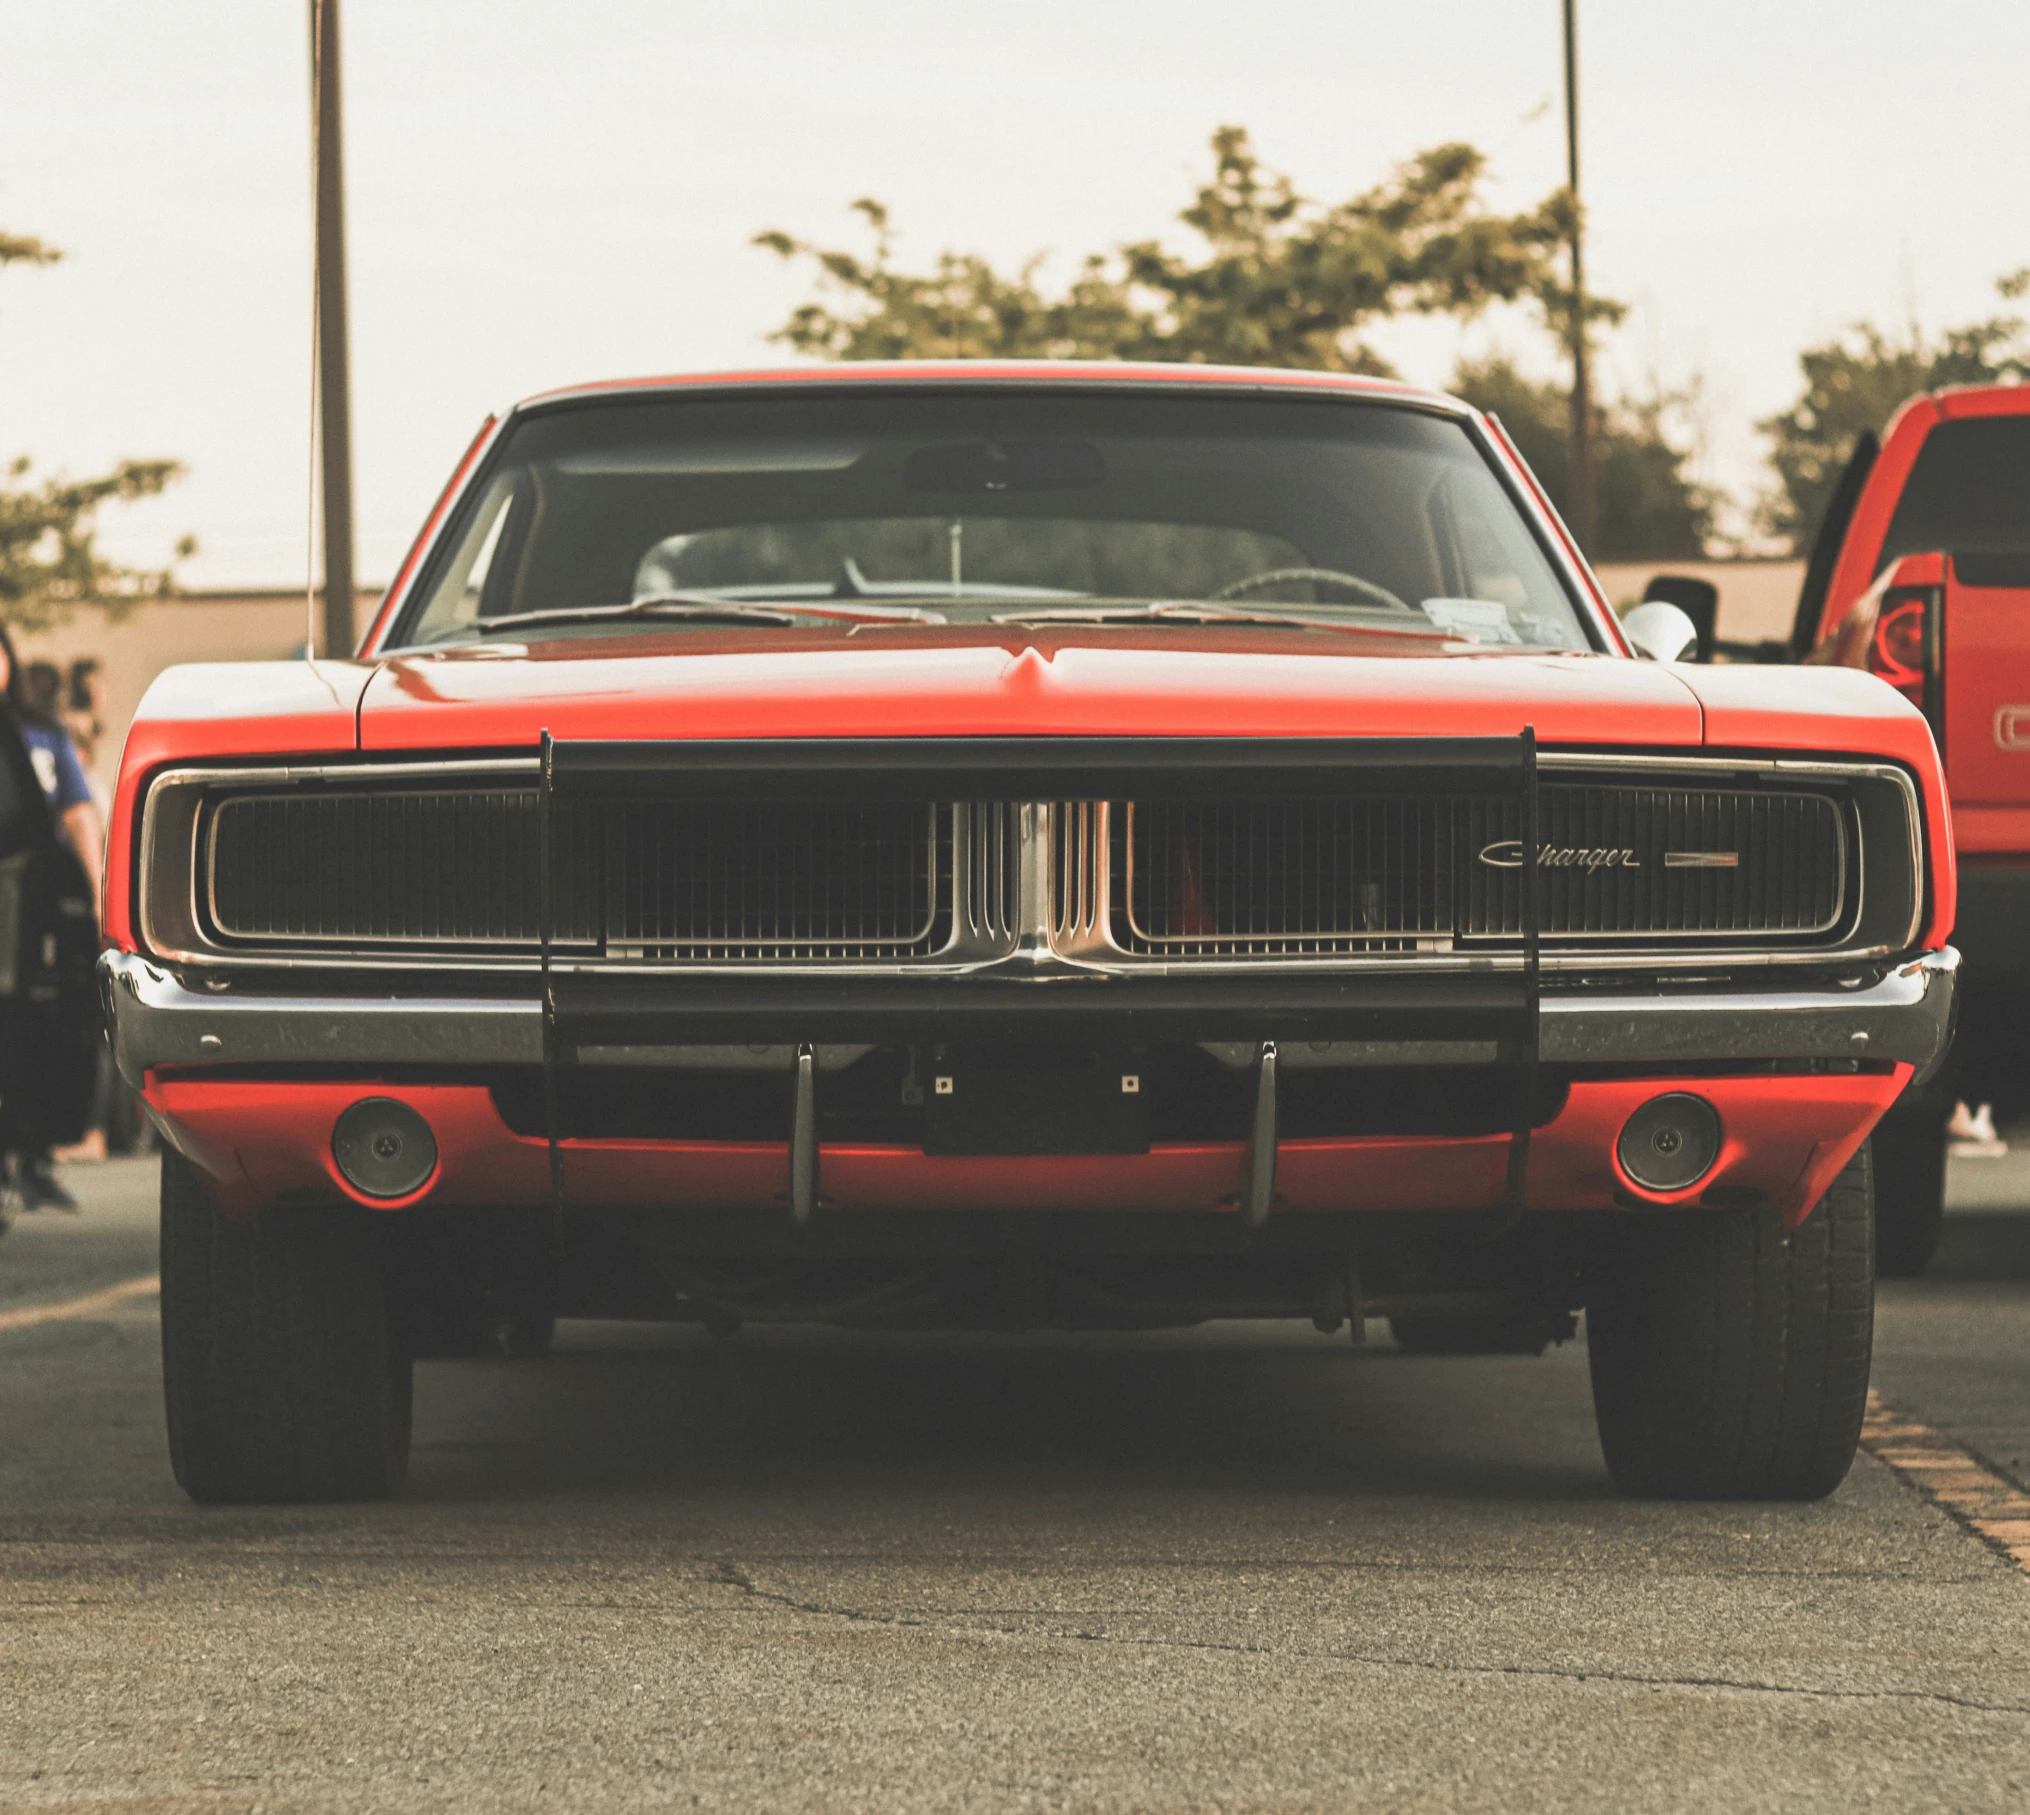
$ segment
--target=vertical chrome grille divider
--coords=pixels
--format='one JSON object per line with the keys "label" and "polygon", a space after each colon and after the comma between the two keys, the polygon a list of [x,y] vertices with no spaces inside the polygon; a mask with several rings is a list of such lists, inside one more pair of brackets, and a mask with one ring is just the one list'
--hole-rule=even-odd
{"label": "vertical chrome grille divider", "polygon": [[1520,921],[1523,949],[1522,981],[1524,998],[1514,1122],[1508,1153],[1500,1231],[1505,1234],[1519,1224],[1524,1208],[1540,1056],[1540,1011],[1539,796],[1537,750],[1533,724],[1522,731]]}
{"label": "vertical chrome grille divider", "polygon": [[553,739],[547,727],[541,731],[541,782],[539,800],[539,957],[542,995],[542,1076],[546,1143],[554,1238],[560,1263],[564,1241],[564,1198],[556,1078],[556,1002],[552,978],[552,948],[554,937],[553,808]]}

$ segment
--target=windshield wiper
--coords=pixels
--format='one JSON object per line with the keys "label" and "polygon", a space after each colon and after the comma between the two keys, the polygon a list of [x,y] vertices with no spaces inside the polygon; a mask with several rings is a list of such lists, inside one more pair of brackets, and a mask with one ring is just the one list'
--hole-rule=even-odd
{"label": "windshield wiper", "polygon": [[663,593],[646,596],[626,604],[555,607],[476,620],[470,627],[481,636],[557,623],[676,619],[698,622],[755,623],[790,625],[805,617],[861,624],[875,624],[892,621],[938,623],[944,621],[939,614],[904,606],[856,607],[831,603],[769,602],[724,599],[698,593]]}
{"label": "windshield wiper", "polygon": [[1369,624],[1343,618],[1325,618],[1233,608],[1206,602],[1179,600],[1128,608],[1111,607],[999,614],[992,620],[998,623],[1046,624],[1061,623],[1117,624],[1150,621],[1160,622],[1253,624],[1325,630],[1344,630],[1388,634],[1435,634],[1435,628],[1425,624]]}

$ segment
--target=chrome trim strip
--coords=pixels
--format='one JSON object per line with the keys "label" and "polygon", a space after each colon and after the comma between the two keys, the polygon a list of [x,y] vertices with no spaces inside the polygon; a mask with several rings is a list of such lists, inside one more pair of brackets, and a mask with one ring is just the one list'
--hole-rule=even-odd
{"label": "chrome trim strip", "polygon": [[[1574,752],[1540,757],[1541,767],[1582,769],[1607,765],[1635,769],[1674,769],[1790,776],[1821,776],[1831,779],[1872,779],[1893,783],[1903,795],[1909,873],[1914,885],[1912,918],[1899,944],[1875,948],[1855,956],[1906,949],[1914,945],[1922,929],[1927,891],[1922,806],[1916,783],[1908,771],[1895,763],[1794,758],[1737,758],[1694,756],[1674,758],[1645,754],[1624,756],[1602,752]],[[1853,911],[1857,926],[1866,909],[1868,864],[1865,843],[1856,827],[1859,879]]]}
{"label": "chrome trim strip", "polygon": [[1850,990],[1612,998],[1544,996],[1540,1010],[1540,1052],[1545,1062],[1630,1061],[1793,1058],[1892,1060],[1916,1065],[1921,1080],[1944,1056],[1951,1034],[1960,954],[1950,946],[1898,967],[1873,985]]}
{"label": "chrome trim strip", "polygon": [[[265,997],[191,990],[160,967],[132,953],[108,952],[99,965],[120,1073],[139,1089],[155,1066],[354,1064],[537,1065],[543,1050],[541,1009],[537,999]],[[1912,1063],[1922,1079],[1943,1057],[1951,1034],[1959,955],[1948,948],[1921,956],[1860,987],[1640,996],[1546,994],[1541,1006],[1541,1053],[1547,1063],[1673,1063],[1770,1059],[1858,1059]],[[1393,1043],[1341,1042],[1315,1053],[1301,1040],[1293,1048],[1316,1065],[1480,1061],[1493,1055],[1474,1043],[1418,1042],[1415,1054]],[[716,1064],[713,1048],[600,1049],[603,1063]]]}
{"label": "chrome trim strip", "polygon": [[[1464,1066],[1496,1064],[1500,1045],[1496,1041],[1436,1039],[1424,1040],[1314,1041],[1279,1045],[1279,1067],[1284,1070],[1319,1070],[1416,1066]],[[1244,1042],[1198,1042],[1199,1048],[1229,1069],[1239,1071],[1255,1066],[1259,1057],[1259,1044]]]}
{"label": "chrome trim strip", "polygon": [[[168,769],[153,779],[142,801],[136,884],[139,932],[149,950],[178,963],[249,962],[203,939],[197,891],[200,867],[197,843],[198,797],[208,785],[285,787],[308,781],[359,781],[372,784],[391,780],[540,775],[540,758],[518,758],[357,764],[331,763],[256,766],[188,765]],[[256,958],[251,962],[295,966],[296,958]],[[442,961],[424,960],[440,969]]]}
{"label": "chrome trim strip", "polygon": [[141,1089],[148,1068],[165,1065],[435,1064],[540,1064],[543,1054],[542,1011],[538,999],[395,997],[359,998],[267,998],[190,990],[164,970],[131,953],[102,954],[99,967],[116,1061],[123,1077]]}

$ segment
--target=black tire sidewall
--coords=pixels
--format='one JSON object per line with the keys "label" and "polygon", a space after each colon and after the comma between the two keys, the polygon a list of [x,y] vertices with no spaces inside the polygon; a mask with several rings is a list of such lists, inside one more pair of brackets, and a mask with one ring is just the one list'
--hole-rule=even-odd
{"label": "black tire sidewall", "polygon": [[411,1365],[397,1347],[372,1213],[337,1205],[269,1209],[244,1222],[221,1215],[196,1168],[168,1149],[162,1160],[161,1268],[164,1393],[172,1469],[187,1493],[204,1503],[314,1502],[381,1498],[392,1492],[406,1471],[411,1419]]}
{"label": "black tire sidewall", "polygon": [[1850,1468],[1865,1410],[1873,1327],[1873,1179],[1870,1149],[1864,1143],[1799,1227],[1787,1231],[1768,1213],[1701,1210],[1620,1213],[1608,1227],[1588,1284],[1587,1339],[1600,1441],[1610,1472],[1624,1491],[1650,1498],[1815,1499],[1834,1491]]}

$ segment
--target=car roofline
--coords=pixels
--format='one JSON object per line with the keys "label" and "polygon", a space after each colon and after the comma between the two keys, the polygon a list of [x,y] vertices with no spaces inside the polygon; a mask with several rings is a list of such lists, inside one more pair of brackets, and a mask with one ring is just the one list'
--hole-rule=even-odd
{"label": "car roofline", "polygon": [[944,360],[940,361],[852,362],[755,368],[598,381],[537,393],[514,404],[502,414],[523,415],[589,402],[689,396],[701,393],[809,389],[893,390],[901,388],[998,389],[1178,390],[1203,388],[1332,394],[1369,398],[1461,417],[1475,413],[1457,398],[1400,381],[1366,375],[1273,368],[1149,362]]}

